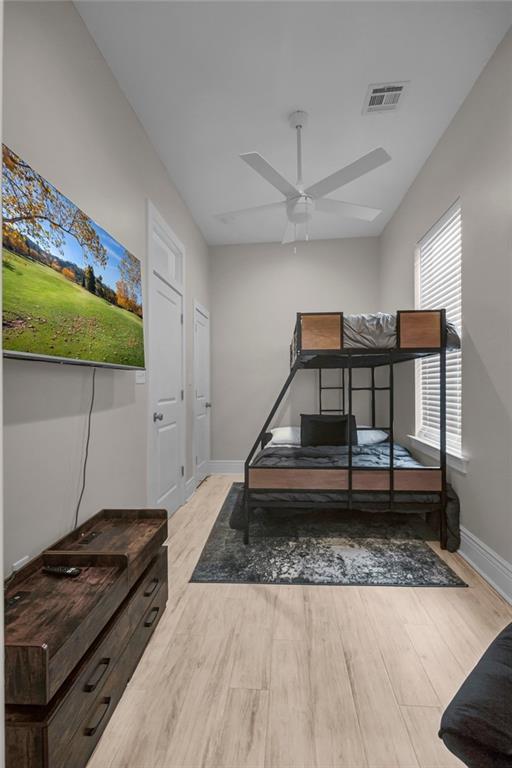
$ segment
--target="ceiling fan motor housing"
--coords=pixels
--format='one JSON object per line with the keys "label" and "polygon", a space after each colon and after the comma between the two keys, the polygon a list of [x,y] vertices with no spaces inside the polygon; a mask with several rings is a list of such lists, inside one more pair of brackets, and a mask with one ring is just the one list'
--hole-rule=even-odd
{"label": "ceiling fan motor housing", "polygon": [[308,118],[308,113],[302,110],[298,110],[293,112],[289,116],[289,120],[290,126],[294,129],[301,128],[305,128],[307,124]]}
{"label": "ceiling fan motor housing", "polygon": [[300,197],[287,201],[287,211],[289,220],[293,223],[298,224],[310,221],[313,215],[314,209],[314,203],[312,198],[306,195],[301,195]]}

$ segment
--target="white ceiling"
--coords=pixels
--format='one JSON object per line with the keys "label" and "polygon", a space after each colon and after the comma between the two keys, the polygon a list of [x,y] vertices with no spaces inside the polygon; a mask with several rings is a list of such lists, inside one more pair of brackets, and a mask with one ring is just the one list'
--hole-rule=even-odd
{"label": "white ceiling", "polygon": [[[512,3],[476,2],[126,2],[76,2],[79,11],[209,244],[280,241],[285,227],[284,214],[262,214],[228,226],[213,217],[218,212],[279,201],[280,194],[237,157],[240,153],[256,150],[293,182],[296,174],[295,137],[286,120],[289,111],[299,108],[309,111],[310,121],[303,138],[305,183],[310,184],[381,145],[392,155],[392,161],[330,196],[383,209],[383,213],[372,223],[346,220],[317,213],[311,226],[314,239],[374,235],[380,233],[512,22]],[[369,83],[410,80],[402,107],[395,113],[362,115],[363,100]]]}

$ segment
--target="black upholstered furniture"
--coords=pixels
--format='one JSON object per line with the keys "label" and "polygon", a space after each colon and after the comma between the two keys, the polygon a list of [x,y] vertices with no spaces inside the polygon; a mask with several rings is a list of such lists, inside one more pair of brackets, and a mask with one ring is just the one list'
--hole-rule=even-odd
{"label": "black upholstered furniture", "polygon": [[512,622],[498,636],[489,647],[450,703],[443,715],[439,734],[447,748],[470,768],[512,768]]}

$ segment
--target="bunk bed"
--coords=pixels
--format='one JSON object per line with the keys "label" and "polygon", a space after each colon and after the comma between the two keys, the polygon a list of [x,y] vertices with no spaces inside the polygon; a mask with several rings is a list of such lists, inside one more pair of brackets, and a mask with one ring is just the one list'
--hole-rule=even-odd
{"label": "bunk bed", "polygon": [[[334,508],[367,511],[427,512],[438,521],[440,546],[445,549],[450,534],[449,549],[454,550],[458,544],[458,500],[447,482],[446,441],[447,400],[446,393],[447,352],[460,347],[460,339],[454,326],[447,322],[445,309],[399,311],[395,314],[345,315],[341,312],[298,313],[290,349],[290,372],[245,462],[242,517],[230,520],[232,527],[244,529],[244,543],[249,544],[251,517],[256,508],[283,510]],[[377,416],[376,392],[388,392],[388,423],[384,428],[388,439],[376,445],[356,445],[351,427],[347,431],[347,444],[343,446],[320,446],[274,445],[268,429],[296,374],[300,369],[317,369],[318,377],[320,414],[336,412],[342,414],[353,424],[353,399],[355,391],[366,391],[370,397],[371,428],[375,429]],[[406,448],[394,440],[394,371],[397,364],[434,355],[439,356],[439,397],[440,431],[439,462],[436,466],[426,466],[412,456]],[[339,389],[341,398],[337,409],[323,407],[323,397],[329,389]],[[326,369],[338,369],[340,380],[336,387],[324,384],[323,373]],[[365,386],[354,385],[356,369],[368,369],[370,382]],[[447,508],[450,503],[452,514],[450,527],[447,518]],[[383,372],[388,374],[383,384]]]}

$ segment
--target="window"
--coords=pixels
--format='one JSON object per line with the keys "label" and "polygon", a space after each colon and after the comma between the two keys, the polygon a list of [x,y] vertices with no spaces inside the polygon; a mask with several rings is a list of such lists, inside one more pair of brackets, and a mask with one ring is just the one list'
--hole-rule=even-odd
{"label": "window", "polygon": [[[460,331],[462,318],[461,273],[462,247],[461,208],[458,201],[432,228],[418,244],[416,255],[416,309],[446,309],[447,317]],[[416,362],[416,436],[428,443],[439,445],[440,434],[439,387],[439,357],[435,356]],[[461,450],[462,370],[460,349],[447,352],[447,451],[460,457]]]}

